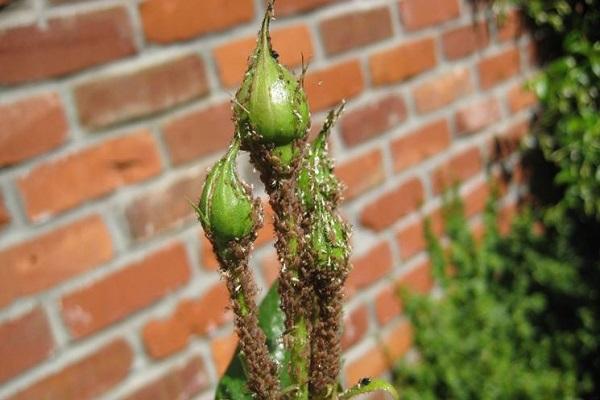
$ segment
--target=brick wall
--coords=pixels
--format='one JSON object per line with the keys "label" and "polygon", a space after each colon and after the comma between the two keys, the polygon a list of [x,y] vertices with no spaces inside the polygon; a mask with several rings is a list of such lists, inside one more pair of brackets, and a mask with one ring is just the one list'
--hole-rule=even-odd
{"label": "brick wall", "polygon": [[[141,399],[209,398],[236,345],[225,290],[217,275],[215,260],[187,201],[198,198],[206,168],[221,155],[232,133],[229,100],[243,73],[264,6],[262,0],[21,0],[0,2],[5,7],[0,14],[0,399],[80,399],[93,397]],[[430,215],[440,231],[440,195],[445,185],[458,178],[474,228],[480,229],[480,214],[489,191],[485,178],[495,134],[506,138],[505,153],[512,151],[510,143],[524,134],[535,100],[520,88],[533,67],[534,50],[515,13],[510,13],[504,26],[498,27],[473,14],[468,0],[279,0],[272,40],[286,65],[298,68],[303,58],[311,63],[305,82],[316,126],[326,110],[346,98],[348,107],[331,140],[340,178],[348,185],[343,212],[353,225],[354,267],[347,284],[344,379],[351,383],[364,375],[379,374],[411,348],[410,330],[393,290],[402,284],[427,293],[434,285],[424,251],[422,216]],[[277,262],[271,244],[272,230],[268,226],[261,233],[253,259],[260,287],[265,288],[276,277]],[[504,201],[507,216],[512,214],[516,191],[508,191]],[[243,176],[254,183],[257,179],[245,162]]]}

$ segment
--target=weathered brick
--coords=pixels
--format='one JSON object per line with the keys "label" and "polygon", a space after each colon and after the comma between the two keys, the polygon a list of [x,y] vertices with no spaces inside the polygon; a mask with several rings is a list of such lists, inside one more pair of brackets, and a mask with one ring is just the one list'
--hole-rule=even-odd
{"label": "weathered brick", "polygon": [[203,335],[208,333],[231,319],[231,314],[227,309],[229,302],[229,297],[226,287],[221,283],[208,290],[200,299],[187,299],[179,303],[173,314],[167,318],[159,320],[152,320],[144,326],[142,334],[147,351],[154,358],[163,358],[171,355],[185,348],[192,334]]}
{"label": "weathered brick", "polygon": [[391,37],[393,33],[389,8],[385,6],[376,8],[362,10],[358,9],[346,14],[338,15],[323,21],[319,24],[319,28],[326,53],[329,55],[340,53],[355,48],[364,46]]}
{"label": "weathered brick", "polygon": [[362,339],[368,330],[369,324],[368,314],[369,312],[366,305],[363,304],[346,315],[344,322],[344,329],[341,341],[341,347],[345,350],[357,343]]}
{"label": "weathered brick", "polygon": [[521,36],[525,29],[524,23],[523,16],[518,10],[510,10],[505,16],[499,23],[498,38],[501,42],[504,41],[513,40],[517,39]]}
{"label": "weathered brick", "polygon": [[341,133],[344,140],[348,146],[353,146],[366,141],[381,134],[394,127],[406,119],[407,113],[405,102],[400,95],[389,95],[374,102],[350,112],[342,118],[341,125]]}
{"label": "weathered brick", "polygon": [[480,151],[476,148],[472,147],[457,154],[435,169],[432,174],[432,178],[433,188],[435,193],[440,193],[445,189],[450,187],[456,183],[460,183],[482,171],[483,163]]}
{"label": "weathered brick", "polygon": [[367,205],[362,211],[360,215],[360,221],[366,227],[378,231],[382,230],[392,225],[395,221],[419,207],[424,199],[424,192],[422,182],[417,178],[413,178],[408,181],[400,185],[391,191],[385,193]]}
{"label": "weathered brick", "polygon": [[159,173],[161,164],[155,141],[149,132],[141,131],[136,133],[110,140],[58,159],[39,165],[26,175],[18,180],[18,186],[24,198],[26,213],[31,220],[38,221],[104,195],[124,185],[142,181]]}
{"label": "weathered brick", "polygon": [[518,121],[510,125],[498,135],[494,137],[490,143],[490,149],[489,153],[492,159],[497,161],[504,159],[517,151],[523,138],[530,130],[530,125],[528,120],[521,121]]}
{"label": "weathered brick", "polygon": [[369,58],[369,66],[373,84],[377,86],[396,83],[410,78],[434,67],[437,62],[435,52],[435,44],[433,38],[423,38],[407,43],[376,53]]}
{"label": "weathered brick", "polygon": [[227,102],[187,113],[168,122],[163,128],[165,138],[169,153],[174,164],[179,165],[226,148],[233,135],[234,129],[230,104]]}
{"label": "weathered brick", "polygon": [[182,400],[190,400],[200,392],[208,387],[210,382],[209,377],[201,357],[194,357],[185,364],[172,369],[158,378],[146,384],[131,394],[125,397],[125,400],[171,400],[175,399]]}
{"label": "weathered brick", "polygon": [[38,94],[8,103],[0,104],[0,167],[17,163],[45,153],[61,145],[66,139],[68,127],[63,106],[57,94],[52,92]]}
{"label": "weathered brick", "polygon": [[38,308],[11,320],[0,322],[0,358],[2,361],[0,364],[0,383],[5,381],[23,372],[49,357],[54,348],[54,342],[48,321],[43,310]]}
{"label": "weathered brick", "polygon": [[450,60],[455,60],[469,55],[488,46],[489,42],[489,32],[487,22],[476,22],[460,27],[452,29],[444,33],[442,37],[443,50],[446,57]]}
{"label": "weathered brick", "polygon": [[[286,16],[291,14],[295,14],[301,12],[307,12],[326,5],[331,4],[335,2],[339,2],[341,0],[284,0],[286,1],[281,1],[276,4],[276,15]],[[265,0],[265,3],[269,0]]]}
{"label": "weathered brick", "polygon": [[493,56],[485,58],[478,63],[478,67],[480,84],[483,89],[487,89],[496,85],[509,78],[518,74],[520,70],[520,57],[518,48],[511,48]]}
{"label": "weathered brick", "polygon": [[534,106],[537,102],[537,98],[534,92],[524,87],[523,84],[517,84],[510,89],[507,93],[507,99],[508,103],[511,113],[516,113],[520,111]]}
{"label": "weathered brick", "polygon": [[461,108],[457,111],[455,115],[457,131],[461,135],[474,133],[488,126],[501,118],[501,112],[499,102],[494,98],[488,98],[473,102],[468,105]]}
{"label": "weathered brick", "polygon": [[458,0],[401,0],[399,4],[401,20],[404,26],[408,31],[412,31],[439,24],[458,17],[460,13],[460,6]]}
{"label": "weathered brick", "polygon": [[384,326],[401,314],[402,310],[398,294],[396,290],[395,284],[391,284],[383,288],[377,295],[375,299],[375,315],[380,326]]}
{"label": "weathered brick", "polygon": [[418,164],[422,161],[448,148],[451,140],[449,128],[447,120],[441,119],[427,124],[391,142],[390,148],[393,158],[393,163],[395,171],[399,171]]}
{"label": "weathered brick", "polygon": [[177,0],[145,0],[140,4],[139,9],[146,38],[151,42],[166,43],[175,41],[186,40],[205,34],[226,29],[245,22],[251,21],[254,16],[254,6],[252,0],[207,0],[199,1]]}
{"label": "weathered brick", "polygon": [[309,72],[306,76],[304,82],[304,86],[312,112],[319,111],[334,106],[344,100],[358,95],[364,89],[364,81],[360,65],[358,60],[350,60],[345,62],[338,64],[316,71]]}
{"label": "weathered brick", "polygon": [[188,55],[170,61],[148,66],[144,66],[136,70],[101,76],[96,77],[77,86],[74,93],[80,120],[83,125],[89,128],[95,129],[160,112],[206,94],[209,89],[203,61],[195,55]]}
{"label": "weathered brick", "polygon": [[390,272],[393,264],[391,249],[387,242],[382,242],[363,255],[355,257],[351,260],[353,267],[349,275],[345,285],[345,292],[347,296],[351,296],[361,290],[375,282]]}
{"label": "weathered brick", "polygon": [[373,150],[343,163],[335,169],[335,173],[346,187],[343,193],[345,200],[351,200],[383,182],[385,178],[382,155],[379,150]]}
{"label": "weathered brick", "polygon": [[416,86],[412,91],[418,113],[424,113],[440,109],[465,96],[473,91],[473,86],[470,74],[467,68],[457,67],[434,77]]}
{"label": "weathered brick", "polygon": [[[274,29],[271,34],[271,38],[273,47],[279,54],[279,61],[288,67],[295,67],[301,65],[303,58],[305,63],[311,60],[314,55],[314,50],[308,27],[305,25],[295,25],[278,29]],[[256,36],[250,36],[242,39],[227,43],[214,49],[214,57],[218,68],[220,79],[224,86],[228,87],[232,87],[240,83],[247,68],[247,61],[256,46]]]}
{"label": "weathered brick", "polygon": [[134,199],[125,209],[125,214],[131,235],[137,240],[143,240],[181,226],[196,219],[195,214],[189,202],[197,199],[200,194],[201,184],[205,178],[206,174],[204,170],[198,173],[178,179],[165,187],[154,188]]}
{"label": "weathered brick", "polygon": [[86,399],[97,398],[123,380],[129,372],[133,359],[132,350],[124,340],[117,340],[102,347],[96,351],[33,384],[29,387],[9,398],[9,400],[27,400],[36,399],[53,400],[76,399]]}
{"label": "weathered brick", "polygon": [[211,342],[211,348],[213,357],[213,361],[216,368],[218,377],[223,375],[235,353],[236,348],[238,343],[238,339],[235,333],[229,335],[216,338]]}
{"label": "weathered brick", "polygon": [[134,312],[153,303],[166,294],[182,285],[190,278],[190,268],[184,247],[179,243],[155,252],[145,258],[130,265],[100,280],[69,294],[62,298],[62,316],[71,334],[76,338],[87,336],[103,328],[128,316]]}
{"label": "weathered brick", "polygon": [[51,287],[97,266],[109,260],[113,254],[113,248],[109,230],[98,215],[93,215],[32,238],[0,251],[0,284],[0,306],[5,306],[20,297],[33,294]]}
{"label": "weathered brick", "polygon": [[110,9],[50,18],[45,27],[37,25],[18,26],[0,31],[0,84],[13,84],[63,75],[130,55],[136,52],[131,25],[125,8],[116,7]]}

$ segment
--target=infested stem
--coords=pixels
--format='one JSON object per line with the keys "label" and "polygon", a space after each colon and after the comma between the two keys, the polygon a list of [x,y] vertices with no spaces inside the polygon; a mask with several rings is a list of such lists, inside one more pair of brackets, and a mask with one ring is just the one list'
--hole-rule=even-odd
{"label": "infested stem", "polygon": [[279,383],[277,377],[277,367],[269,353],[266,336],[259,325],[258,316],[258,311],[255,299],[257,290],[254,278],[248,264],[248,256],[252,241],[242,244],[230,241],[227,249],[220,251],[215,245],[215,252],[219,261],[221,273],[225,278],[235,318],[234,322],[240,345],[241,352],[247,372],[247,385],[250,391],[259,399],[269,400],[276,399],[279,395]]}

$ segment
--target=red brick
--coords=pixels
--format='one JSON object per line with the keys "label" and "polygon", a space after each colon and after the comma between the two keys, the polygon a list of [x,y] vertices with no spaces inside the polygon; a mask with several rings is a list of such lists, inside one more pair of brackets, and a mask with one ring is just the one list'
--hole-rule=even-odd
{"label": "red brick", "polygon": [[27,370],[50,356],[54,348],[54,340],[46,316],[42,309],[37,308],[12,320],[4,321],[0,323],[0,358],[2,361],[0,364],[0,383],[1,383]]}
{"label": "red brick", "polygon": [[110,140],[58,159],[39,165],[17,182],[24,199],[26,212],[31,220],[38,221],[104,195],[124,185],[142,181],[160,173],[161,163],[155,141],[149,132],[141,131],[136,133]]}
{"label": "red brick", "polygon": [[498,38],[501,42],[511,40],[515,40],[521,36],[525,29],[523,17],[521,13],[517,10],[510,10],[506,15],[499,23]]}
{"label": "red brick", "polygon": [[11,216],[5,204],[4,197],[0,191],[0,230],[2,229],[11,223]]}
{"label": "red brick", "polygon": [[392,320],[401,314],[402,310],[398,293],[396,293],[396,288],[394,283],[389,286],[387,286],[380,291],[375,299],[375,313],[377,320],[382,327],[388,324]]}
{"label": "red brick", "polygon": [[460,13],[460,6],[458,0],[401,0],[399,4],[401,20],[406,30],[412,31],[439,24],[458,17]]}
{"label": "red brick", "polygon": [[214,339],[211,344],[211,348],[213,356],[213,361],[217,371],[217,374],[219,378],[223,375],[230,363],[234,355],[238,342],[238,338],[233,332],[232,334]]}
{"label": "red brick", "polygon": [[130,55],[136,52],[130,21],[125,8],[116,7],[109,9],[60,17],[50,18],[45,27],[34,25],[21,26],[0,31],[0,84],[13,84],[63,75]]}
{"label": "red brick", "polygon": [[472,81],[469,72],[466,68],[455,67],[451,70],[442,74],[432,78],[425,82],[420,84],[414,88],[412,92],[415,100],[417,110],[420,114],[440,109],[469,94],[473,91]]}
{"label": "red brick", "polygon": [[111,259],[113,252],[112,242],[108,229],[99,216],[94,215],[61,227],[0,251],[0,284],[0,306],[5,306],[20,297],[30,295],[49,288],[91,269]]}
{"label": "red brick", "polygon": [[487,89],[496,85],[509,78],[518,74],[520,70],[520,57],[518,48],[512,48],[495,55],[485,58],[478,63],[478,67],[480,84],[483,89]]}
{"label": "red brick", "polygon": [[364,89],[364,82],[360,65],[358,60],[350,60],[321,70],[309,72],[306,76],[304,81],[304,85],[311,109],[314,112],[322,110],[336,105],[342,101],[358,95]]}
{"label": "red brick", "polygon": [[489,99],[478,100],[458,110],[455,115],[457,129],[459,134],[470,134],[480,130],[488,126],[501,118],[501,112],[499,102],[494,98],[487,98]]}
{"label": "red brick", "polygon": [[407,43],[376,53],[369,58],[369,66],[373,84],[378,86],[400,82],[410,78],[436,66],[435,44],[433,38],[424,38]]}
{"label": "red brick", "polygon": [[62,300],[62,316],[72,336],[79,338],[89,335],[113,323],[123,319],[142,308],[151,304],[189,280],[190,268],[184,246],[176,244],[158,251],[102,279],[65,296]]}
{"label": "red brick", "polygon": [[209,386],[209,377],[204,365],[200,357],[194,357],[184,365],[175,368],[169,371],[158,378],[146,384],[124,399],[127,400],[171,400],[175,399],[182,400],[190,400],[203,390]]}
{"label": "red brick", "polygon": [[234,128],[230,104],[227,102],[191,112],[178,117],[165,124],[163,128],[165,138],[169,153],[174,164],[178,165],[208,155],[217,151],[226,149],[233,136]]}
{"label": "red brick", "polygon": [[442,40],[444,55],[450,60],[454,60],[465,57],[488,46],[489,42],[489,30],[486,22],[479,22],[452,29],[443,34]]}
{"label": "red brick", "polygon": [[378,346],[373,345],[356,359],[345,364],[345,373],[346,381],[348,386],[355,385],[363,378],[380,376],[390,368],[391,364],[382,348]]}
{"label": "red brick", "polygon": [[[214,51],[214,58],[217,64],[220,78],[224,86],[228,87],[232,87],[240,83],[247,68],[247,61],[256,46],[256,36],[254,35],[228,43],[218,47]],[[289,27],[273,30],[271,34],[273,48],[279,53],[279,61],[283,64],[289,67],[295,67],[301,65],[303,56],[305,63],[311,60],[314,55],[314,51],[309,30],[306,25],[295,25]]]}
{"label": "red brick", "polygon": [[[275,9],[277,15],[285,16],[302,12],[307,12],[326,5],[331,4],[335,2],[339,2],[341,0],[285,0],[281,1],[277,1]],[[265,2],[269,0],[265,0]]]}
{"label": "red brick", "polygon": [[165,187],[154,188],[133,200],[125,209],[125,215],[129,226],[129,230],[134,239],[143,240],[182,226],[193,221],[197,218],[190,202],[196,202],[200,195],[206,172],[204,171],[179,179]]}
{"label": "red brick", "polygon": [[450,187],[456,183],[461,183],[471,177],[482,171],[483,163],[480,151],[476,148],[472,147],[457,154],[434,170],[432,176],[432,181],[434,192],[438,194],[445,189]]}
{"label": "red brick", "polygon": [[182,40],[187,40],[205,34],[226,29],[252,20],[254,16],[254,6],[252,0],[207,0],[199,1],[177,0],[146,0],[140,4],[139,9],[145,34],[148,40],[152,42],[165,43]]}
{"label": "red brick", "polygon": [[155,65],[141,67],[137,70],[97,77],[79,85],[75,89],[75,98],[81,123],[86,127],[94,129],[157,113],[207,94],[209,89],[204,64],[201,59],[194,55],[189,55]]}
{"label": "red brick", "polygon": [[342,118],[341,125],[342,137],[348,146],[354,146],[382,134],[392,128],[396,127],[401,122],[405,120],[407,115],[406,105],[402,97],[398,95],[389,95],[374,102],[350,112]]}
{"label": "red brick", "polygon": [[344,322],[344,331],[341,340],[342,348],[345,350],[357,343],[363,338],[368,330],[369,320],[368,310],[366,305],[362,305],[346,315]]}
{"label": "red brick", "polygon": [[48,92],[24,98],[10,103],[0,104],[0,167],[17,163],[45,153],[59,146],[65,141],[68,130],[68,126],[63,106],[56,93]]}
{"label": "red brick", "polygon": [[509,108],[512,113],[516,113],[520,111],[534,106],[537,102],[537,98],[534,92],[524,87],[523,84],[518,84],[511,88],[507,93],[507,97]]}
{"label": "red brick", "polygon": [[361,194],[380,184],[384,181],[385,177],[383,166],[382,153],[378,150],[374,150],[370,152],[356,157],[340,165],[336,170],[336,174],[346,186],[344,193],[345,200],[350,200],[355,198]]}
{"label": "red brick", "polygon": [[384,335],[382,346],[387,357],[392,363],[402,358],[409,350],[412,344],[412,329],[410,324],[406,321],[401,321],[394,326],[391,330]]}
{"label": "red brick", "polygon": [[352,12],[332,17],[321,22],[319,26],[323,44],[326,52],[329,55],[340,53],[355,48],[364,46],[391,37],[393,33],[389,8],[385,6],[376,8],[362,10],[358,9],[352,11]]}
{"label": "red brick", "polygon": [[471,217],[482,212],[484,210],[490,194],[490,189],[486,181],[481,181],[474,187],[473,187],[467,192],[463,194],[465,213],[466,217]]}
{"label": "red brick", "polygon": [[178,319],[168,319],[166,320],[154,320],[145,325],[143,332],[144,343],[150,356],[156,359],[164,358],[177,352],[183,349],[187,346],[189,336],[190,336],[189,328]]}
{"label": "red brick", "polygon": [[184,349],[187,345],[189,337],[194,334],[201,335],[209,333],[219,326],[231,319],[231,314],[227,309],[229,302],[229,296],[225,285],[217,284],[198,299],[187,299],[179,303],[173,314],[167,318],[160,320],[152,320],[144,326],[142,334],[145,346],[149,354],[154,358],[164,358]]}
{"label": "red brick", "polygon": [[381,278],[391,271],[393,261],[390,247],[387,242],[382,242],[369,250],[366,254],[356,257],[351,260],[353,267],[349,275],[345,285],[345,292],[347,296],[351,296],[361,290],[367,287]]}
{"label": "red brick", "polygon": [[424,160],[448,148],[451,140],[449,128],[447,120],[441,119],[430,123],[404,136],[393,141],[390,147],[393,158],[395,171],[399,171],[418,164]]}
{"label": "red brick", "polygon": [[[420,219],[404,227],[396,233],[396,238],[402,259],[406,260],[426,249],[425,232],[425,221]],[[443,234],[444,227],[442,214],[439,208],[427,215],[431,222],[431,227],[434,234],[439,237]]]}
{"label": "red brick", "polygon": [[215,329],[232,319],[232,314],[228,307],[229,305],[229,297],[228,292],[224,284],[219,283],[208,290],[203,296],[196,300],[187,300],[179,304],[175,312],[174,318],[181,320],[189,327],[191,333],[198,335],[204,335],[212,333]]}
{"label": "red brick", "polygon": [[280,266],[277,255],[273,250],[273,252],[262,258],[260,266],[262,275],[264,280],[266,284],[270,287],[278,277],[280,271]]}
{"label": "red brick", "polygon": [[385,193],[366,206],[361,213],[360,218],[361,223],[366,227],[378,231],[382,230],[390,226],[401,217],[408,214],[419,207],[424,199],[424,192],[422,182],[417,178],[413,178],[389,192]]}
{"label": "red brick", "polygon": [[429,261],[425,261],[412,268],[406,273],[400,277],[397,283],[397,288],[404,288],[417,293],[425,294],[432,290],[434,283],[431,268]]}
{"label": "red brick", "polygon": [[63,369],[44,378],[24,390],[9,398],[9,400],[27,400],[36,399],[53,400],[76,399],[89,399],[98,397],[122,381],[128,375],[133,359],[132,350],[124,340],[117,340],[102,347],[92,354],[87,355],[83,358],[67,366]]}
{"label": "red brick", "polygon": [[201,231],[200,234],[201,249],[200,254],[201,263],[204,268],[209,271],[216,271],[219,266],[217,258],[214,254],[212,245],[205,235],[203,231]]}

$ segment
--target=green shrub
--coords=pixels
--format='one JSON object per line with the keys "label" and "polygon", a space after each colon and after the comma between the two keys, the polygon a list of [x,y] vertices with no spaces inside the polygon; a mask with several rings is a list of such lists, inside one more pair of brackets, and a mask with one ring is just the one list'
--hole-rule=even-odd
{"label": "green shrub", "polygon": [[[419,355],[416,362],[404,362],[395,369],[396,382],[404,399],[565,399],[597,393],[592,377],[597,373],[598,330],[593,303],[597,305],[598,293],[585,278],[583,271],[588,266],[570,242],[569,236],[548,227],[541,233],[532,212],[527,211],[517,218],[508,235],[502,237],[498,232],[497,216],[492,201],[488,206],[484,217],[485,231],[480,243],[471,235],[460,201],[452,200],[445,207],[446,233],[450,241],[447,248],[428,230],[427,239],[434,272],[443,292],[438,298],[403,292],[407,313],[415,329],[415,345]],[[594,266],[598,271],[600,266],[596,259]]]}

